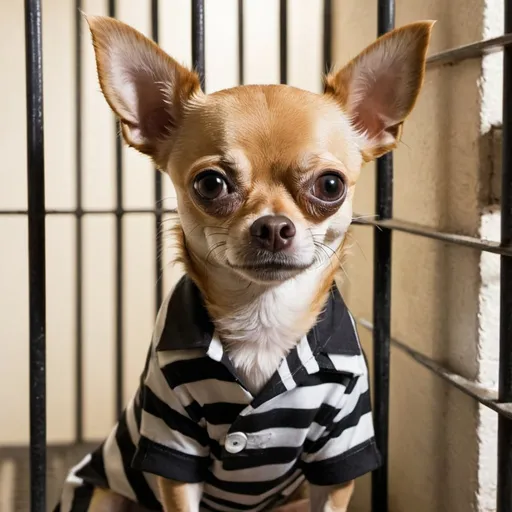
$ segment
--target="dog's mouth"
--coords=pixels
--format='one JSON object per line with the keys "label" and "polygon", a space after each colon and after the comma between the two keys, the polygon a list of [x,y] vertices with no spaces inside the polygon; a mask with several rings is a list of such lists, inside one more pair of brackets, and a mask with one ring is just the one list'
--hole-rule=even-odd
{"label": "dog's mouth", "polygon": [[256,271],[254,272],[263,271],[301,271],[305,270],[311,266],[311,264],[296,264],[277,262],[270,262],[266,263],[253,263],[238,265],[231,265],[234,269],[238,270],[247,271]]}
{"label": "dog's mouth", "polygon": [[238,264],[228,263],[231,268],[247,277],[256,281],[269,282],[278,282],[287,280],[307,270],[312,266],[314,262],[307,263],[303,263],[280,261],[262,261],[258,262],[245,262]]}

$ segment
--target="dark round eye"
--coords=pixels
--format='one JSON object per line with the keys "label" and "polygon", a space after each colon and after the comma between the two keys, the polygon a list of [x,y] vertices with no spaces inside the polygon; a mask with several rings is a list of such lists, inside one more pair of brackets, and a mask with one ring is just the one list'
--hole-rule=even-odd
{"label": "dark round eye", "polygon": [[225,177],[219,172],[212,170],[208,170],[199,174],[194,181],[194,188],[199,196],[204,199],[211,200],[220,198],[228,194],[228,186]]}
{"label": "dark round eye", "polygon": [[344,180],[337,174],[331,173],[326,173],[317,178],[311,190],[312,195],[318,199],[325,202],[336,202],[345,197],[346,187]]}

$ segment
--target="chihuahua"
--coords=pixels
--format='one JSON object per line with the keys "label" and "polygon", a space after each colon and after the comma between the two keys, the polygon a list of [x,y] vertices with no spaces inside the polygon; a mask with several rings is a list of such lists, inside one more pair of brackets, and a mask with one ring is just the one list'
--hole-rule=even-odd
{"label": "chihuahua", "polygon": [[375,444],[369,393],[368,372],[354,322],[335,284],[352,211],[355,187],[362,165],[394,149],[400,140],[403,122],[412,110],[423,82],[426,54],[434,22],[415,22],[382,36],[340,70],[327,75],[322,95],[283,85],[248,85],[205,95],[197,74],[176,62],[142,34],[113,18],[89,17],[101,91],[120,122],[126,143],[150,157],[158,168],[169,175],[176,190],[179,221],[176,236],[185,274],[160,307],[140,386],[108,438],[69,472],[58,507],[61,512],[151,510],[170,512],[271,510],[288,505],[306,487],[310,511],[346,512],[352,493],[354,479],[379,467],[380,457]]}

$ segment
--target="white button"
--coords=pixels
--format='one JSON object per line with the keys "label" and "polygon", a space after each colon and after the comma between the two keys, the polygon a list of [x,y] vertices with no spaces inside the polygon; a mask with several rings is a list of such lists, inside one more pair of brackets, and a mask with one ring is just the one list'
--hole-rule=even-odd
{"label": "white button", "polygon": [[240,432],[236,432],[227,435],[225,443],[225,448],[228,453],[235,454],[241,452],[246,447],[247,443],[247,437],[244,433]]}

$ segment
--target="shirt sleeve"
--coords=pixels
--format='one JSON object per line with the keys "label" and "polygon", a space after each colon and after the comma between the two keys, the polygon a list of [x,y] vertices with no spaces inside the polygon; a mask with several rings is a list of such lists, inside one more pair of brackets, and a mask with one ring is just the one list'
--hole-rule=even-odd
{"label": "shirt sleeve", "polygon": [[161,369],[154,346],[151,346],[139,391],[139,403],[135,406],[139,410],[140,438],[132,463],[133,468],[174,480],[189,483],[203,482],[209,466],[209,439],[206,429],[187,412],[186,393],[177,393],[168,383]]}
{"label": "shirt sleeve", "polygon": [[342,399],[337,413],[332,423],[319,439],[314,442],[302,456],[303,470],[308,481],[315,485],[338,485],[352,480],[378,468],[381,463],[381,456],[376,448],[367,373],[356,377],[350,382]]}

